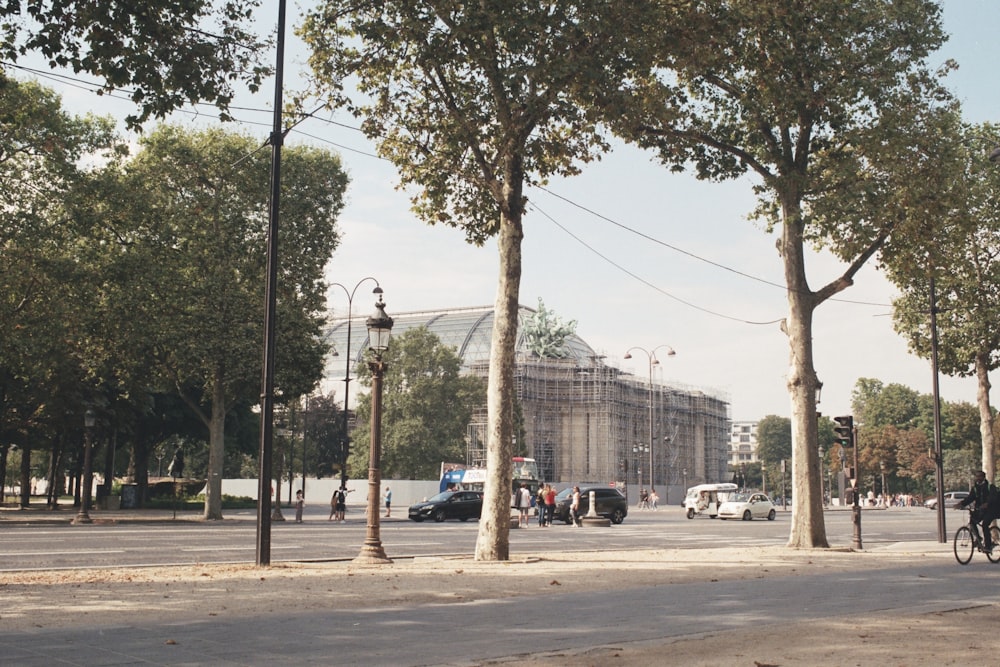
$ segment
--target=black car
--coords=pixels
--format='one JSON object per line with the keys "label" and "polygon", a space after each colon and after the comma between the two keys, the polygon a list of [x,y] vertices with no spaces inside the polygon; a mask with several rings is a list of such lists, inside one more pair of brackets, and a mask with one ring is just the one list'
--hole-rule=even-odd
{"label": "black car", "polygon": [[464,522],[471,518],[479,519],[481,515],[483,502],[483,493],[478,491],[444,491],[423,502],[411,505],[408,512],[409,519],[420,522],[426,519],[432,519],[437,522],[442,522],[448,519],[458,519]]}
{"label": "black car", "polygon": [[[627,501],[624,495],[616,488],[604,486],[587,486],[581,488],[581,495],[579,511],[580,516],[584,516],[589,513],[590,492],[595,492],[596,513],[616,524],[621,524],[628,513]],[[572,499],[573,488],[567,488],[556,495],[555,504],[554,518],[569,524],[573,522],[569,512]]]}

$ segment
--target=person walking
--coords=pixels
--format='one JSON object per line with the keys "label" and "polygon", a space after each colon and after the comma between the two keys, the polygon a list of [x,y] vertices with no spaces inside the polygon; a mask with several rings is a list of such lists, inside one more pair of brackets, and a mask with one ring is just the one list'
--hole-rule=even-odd
{"label": "person walking", "polygon": [[535,501],[537,516],[538,527],[544,527],[546,522],[546,502],[545,504],[546,485],[540,483]]}
{"label": "person walking", "polygon": [[574,486],[570,506],[570,515],[575,527],[582,527],[582,522],[579,515],[581,495],[579,486]]}
{"label": "person walking", "polygon": [[296,504],[295,523],[303,523],[304,497],[304,493],[301,489],[296,491]]}
{"label": "person walking", "polygon": [[515,493],[515,506],[519,513],[519,527],[528,527],[529,521],[529,512],[531,508],[531,493],[527,483],[522,483]]}
{"label": "person walking", "polygon": [[384,518],[391,518],[391,503],[392,493],[390,487],[386,485],[385,489],[384,500],[385,509],[386,513],[385,512]]}

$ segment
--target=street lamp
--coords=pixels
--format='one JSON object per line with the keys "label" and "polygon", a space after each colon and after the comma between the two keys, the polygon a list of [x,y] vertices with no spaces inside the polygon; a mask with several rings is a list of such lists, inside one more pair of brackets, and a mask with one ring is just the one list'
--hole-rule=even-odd
{"label": "street lamp", "polygon": [[881,494],[883,501],[884,506],[888,506],[888,495],[886,491],[886,481],[885,474],[886,470],[885,466],[884,461],[880,461],[879,463],[881,474]]}
{"label": "street lamp", "polygon": [[92,467],[92,431],[96,423],[96,413],[92,408],[88,408],[84,415],[84,459],[82,475],[81,502],[77,516],[73,519],[72,524],[91,524],[92,520],[88,512],[91,499],[91,493],[93,480]]}
{"label": "street lamp", "polygon": [[[361,279],[349,292],[347,287],[340,283],[332,283],[330,287],[338,287],[343,290],[348,300],[346,352],[345,388],[343,411],[343,430],[341,448],[341,488],[345,488],[347,480],[347,464],[350,446],[349,427],[349,412],[348,408],[349,394],[349,384],[351,380],[351,345],[352,311],[353,298],[358,288],[364,283],[370,280],[376,285],[372,293],[378,295],[380,300],[383,291],[378,282],[374,277],[369,276]],[[332,356],[338,356],[336,349]]]}
{"label": "street lamp", "polygon": [[392,563],[391,559],[386,556],[380,540],[379,501],[381,440],[381,419],[383,392],[383,381],[386,365],[382,359],[382,354],[388,349],[393,321],[385,312],[380,289],[379,300],[375,305],[376,313],[367,319],[366,324],[369,334],[369,350],[374,353],[373,359],[369,360],[368,366],[372,374],[369,467],[368,482],[367,529],[362,549],[353,562],[360,564],[379,564]]}
{"label": "street lamp", "polygon": [[[668,357],[676,354],[672,347],[668,345],[661,345],[649,351],[642,347],[636,346],[627,350],[624,356],[626,360],[632,358],[631,351],[636,350],[643,352],[647,357],[649,373],[648,378],[648,390],[649,466],[650,491],[653,491],[655,487],[654,476],[655,471],[654,464],[653,431],[653,394],[652,385],[653,367],[660,363],[656,356],[656,351],[666,347]],[[664,504],[669,503],[669,485],[664,495]]]}

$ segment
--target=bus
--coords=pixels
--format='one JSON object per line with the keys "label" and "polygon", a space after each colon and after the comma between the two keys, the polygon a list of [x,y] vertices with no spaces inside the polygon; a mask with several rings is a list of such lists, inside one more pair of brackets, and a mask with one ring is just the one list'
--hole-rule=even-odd
{"label": "bus", "polygon": [[[442,463],[442,475],[438,491],[445,491],[450,489],[483,490],[487,474],[486,467],[467,467],[461,464],[452,464]],[[513,476],[511,493],[514,493],[523,483],[527,484],[533,496],[537,493],[540,483],[537,463],[533,458],[518,456],[512,457]]]}

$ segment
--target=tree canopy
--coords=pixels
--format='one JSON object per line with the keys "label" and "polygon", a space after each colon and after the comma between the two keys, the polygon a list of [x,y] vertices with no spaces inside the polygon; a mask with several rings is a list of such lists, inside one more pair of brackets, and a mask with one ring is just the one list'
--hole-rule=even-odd
{"label": "tree canopy", "polygon": [[255,91],[270,70],[258,61],[265,42],[259,38],[252,19],[260,0],[145,0],[141,2],[89,2],[82,0],[8,0],[0,5],[0,58],[15,63],[31,52],[46,58],[51,67],[65,67],[101,78],[105,91],[124,90],[140,110],[128,118],[129,125],[138,126],[151,117],[162,117],[185,104],[203,101],[218,105],[224,118],[236,91],[233,83],[240,82]]}

